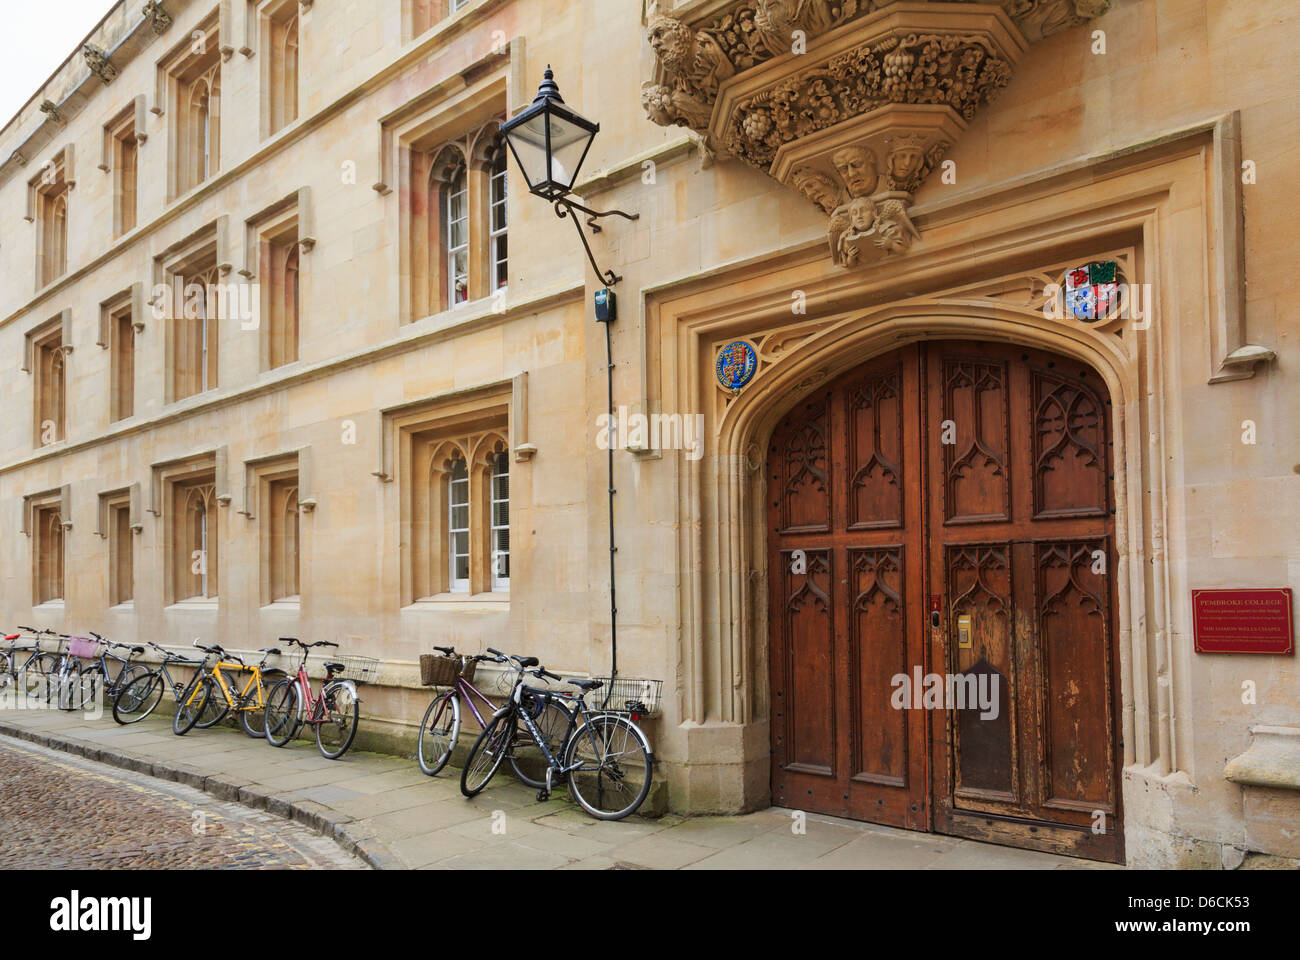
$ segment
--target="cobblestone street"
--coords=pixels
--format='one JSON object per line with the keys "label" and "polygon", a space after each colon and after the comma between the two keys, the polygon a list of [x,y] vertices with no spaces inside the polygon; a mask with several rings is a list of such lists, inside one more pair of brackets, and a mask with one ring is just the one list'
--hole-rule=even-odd
{"label": "cobblestone street", "polygon": [[100,869],[189,868],[366,869],[362,861],[345,853],[334,840],[277,816],[220,800],[188,786],[164,781],[0,737],[0,869]]}

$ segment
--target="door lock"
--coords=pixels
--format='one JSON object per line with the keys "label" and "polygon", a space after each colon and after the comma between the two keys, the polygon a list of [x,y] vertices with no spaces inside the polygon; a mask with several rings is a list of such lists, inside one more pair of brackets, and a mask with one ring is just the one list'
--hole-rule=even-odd
{"label": "door lock", "polygon": [[959,648],[968,649],[972,647],[972,616],[968,614],[957,617],[958,645]]}
{"label": "door lock", "polygon": [[929,599],[930,619],[932,628],[939,629],[941,625],[941,597],[938,595],[931,595]]}

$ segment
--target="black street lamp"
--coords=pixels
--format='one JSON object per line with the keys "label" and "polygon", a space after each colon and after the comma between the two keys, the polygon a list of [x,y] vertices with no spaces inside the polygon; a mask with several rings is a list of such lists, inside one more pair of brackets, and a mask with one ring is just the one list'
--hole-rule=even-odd
{"label": "black street lamp", "polygon": [[[612,342],[610,330],[616,315],[615,296],[609,289],[623,279],[612,271],[601,271],[575,210],[587,215],[586,223],[593,233],[600,233],[599,219],[613,214],[634,221],[640,216],[617,210],[598,212],[570,199],[580,169],[599,130],[599,124],[588,120],[565,105],[549,64],[533,104],[500,128],[533,194],[553,203],[557,217],[572,218],[593,269],[607,287],[595,294],[596,316],[606,329],[608,413],[610,429],[608,450],[611,652],[611,680],[617,676],[617,615],[615,578],[614,469],[614,427]],[[614,688],[611,681],[606,690],[606,703]]]}
{"label": "black street lamp", "polygon": [[614,286],[622,278],[611,271],[602,271],[596,262],[585,234],[572,211],[577,210],[587,215],[587,225],[595,234],[601,230],[596,220],[613,214],[635,221],[640,216],[617,210],[602,212],[594,211],[570,199],[580,169],[600,128],[599,124],[588,120],[565,105],[549,64],[535,100],[528,108],[502,126],[501,131],[532,193],[554,204],[556,214],[561,218],[572,217],[593,269],[607,286]]}

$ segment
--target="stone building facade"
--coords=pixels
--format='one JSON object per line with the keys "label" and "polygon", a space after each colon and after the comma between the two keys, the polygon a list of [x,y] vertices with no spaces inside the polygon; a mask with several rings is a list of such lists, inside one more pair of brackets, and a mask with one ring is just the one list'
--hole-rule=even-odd
{"label": "stone building facade", "polygon": [[[169,0],[118,4],[0,134],[0,354],[8,363],[0,439],[0,620],[182,647],[196,638],[250,651],[284,636],[332,640],[385,662],[361,725],[372,745],[407,746],[427,700],[414,664],[434,643],[532,653],[554,670],[606,676],[611,661],[604,333],[590,307],[600,282],[568,225],[527,192],[497,127],[529,104],[548,63],[569,105],[602,124],[575,190],[589,206],[637,213],[589,234],[596,259],[622,276],[612,337],[615,406],[628,424],[615,458],[619,675],[664,679],[663,716],[649,722],[667,805],[681,812],[747,811],[770,803],[1148,866],[1236,867],[1300,862],[1300,680],[1293,655],[1196,653],[1193,590],[1294,587],[1300,578],[1300,437],[1295,252],[1297,103],[1290,71],[1300,18],[1284,0],[683,0],[374,0]],[[892,703],[898,674],[1000,683],[993,712]]]}

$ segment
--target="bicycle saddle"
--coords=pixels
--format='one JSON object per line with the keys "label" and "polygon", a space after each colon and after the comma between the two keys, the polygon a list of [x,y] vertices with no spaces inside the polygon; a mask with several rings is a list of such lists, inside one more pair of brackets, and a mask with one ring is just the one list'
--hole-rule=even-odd
{"label": "bicycle saddle", "polygon": [[145,651],[145,647],[141,646],[133,646],[130,648],[133,654],[143,654]]}
{"label": "bicycle saddle", "polygon": [[13,634],[11,635],[6,635],[4,639],[7,641],[14,641],[20,638],[20,634]]}
{"label": "bicycle saddle", "polygon": [[597,689],[603,686],[603,681],[599,680],[585,679],[570,679],[564,681],[575,686],[584,691],[589,691]]}
{"label": "bicycle saddle", "polygon": [[334,662],[326,662],[324,665],[327,670],[333,673],[340,673],[345,670],[345,666],[342,664]]}
{"label": "bicycle saddle", "polygon": [[519,659],[520,664],[525,668],[538,666],[540,662],[537,657],[524,657]]}
{"label": "bicycle saddle", "polygon": [[281,655],[281,650],[277,648],[260,648],[260,652],[262,652],[271,655]]}

